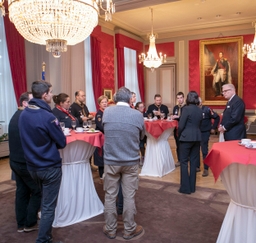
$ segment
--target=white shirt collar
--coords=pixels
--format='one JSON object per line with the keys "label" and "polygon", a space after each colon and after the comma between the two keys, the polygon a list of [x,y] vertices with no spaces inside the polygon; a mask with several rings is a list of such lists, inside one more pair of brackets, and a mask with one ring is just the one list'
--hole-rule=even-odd
{"label": "white shirt collar", "polygon": [[130,107],[130,105],[128,103],[124,102],[120,102],[122,101],[118,102],[117,103],[116,105],[126,106]]}

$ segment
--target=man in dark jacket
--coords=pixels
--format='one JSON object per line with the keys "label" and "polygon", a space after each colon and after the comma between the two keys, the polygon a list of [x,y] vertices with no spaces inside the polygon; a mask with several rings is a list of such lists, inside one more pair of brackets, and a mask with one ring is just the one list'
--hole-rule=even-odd
{"label": "man in dark jacket", "polygon": [[52,97],[52,86],[48,82],[42,81],[35,81],[32,85],[32,93],[34,98],[29,101],[29,106],[20,114],[19,125],[20,135],[28,170],[33,179],[37,182],[42,191],[41,217],[38,235],[36,243],[47,242],[52,242],[52,223],[53,223],[62,174],[61,167],[61,158],[58,149],[63,149],[66,145],[66,138],[62,131],[56,118],[53,114],[51,108],[48,104],[51,103]]}
{"label": "man in dark jacket", "polygon": [[222,91],[223,95],[228,101],[228,102],[225,109],[223,113],[223,117],[219,129],[218,127],[219,132],[220,132],[224,133],[224,137],[225,141],[235,140],[239,140],[243,138],[246,138],[246,129],[244,121],[245,111],[245,106],[244,102],[240,97],[236,95],[236,91],[234,85],[232,84],[227,84],[222,86]]}
{"label": "man in dark jacket", "polygon": [[[219,115],[208,107],[203,105],[202,106],[202,101],[200,97],[199,98],[199,107],[201,108],[202,112],[202,121],[200,126],[201,134],[201,141],[200,146],[201,144],[201,149],[203,157],[203,161],[205,159],[208,153],[208,146],[210,135],[211,133],[215,133],[216,130],[219,123],[220,119]],[[204,165],[204,171],[202,175],[203,177],[208,176],[208,170],[209,166],[205,164]],[[197,170],[200,171],[200,160],[199,163],[197,167]],[[212,123],[212,119],[214,119],[214,123]]]}
{"label": "man in dark jacket", "polygon": [[20,106],[11,119],[9,124],[8,131],[9,144],[10,156],[9,154],[10,162],[10,166],[15,175],[16,185],[16,190],[15,209],[18,232],[29,232],[38,229],[37,218],[39,208],[40,210],[41,198],[41,191],[39,187],[28,172],[20,138],[18,124],[20,116],[24,109],[24,108],[28,106],[28,101],[33,98],[31,92],[26,92],[21,95],[19,100]]}

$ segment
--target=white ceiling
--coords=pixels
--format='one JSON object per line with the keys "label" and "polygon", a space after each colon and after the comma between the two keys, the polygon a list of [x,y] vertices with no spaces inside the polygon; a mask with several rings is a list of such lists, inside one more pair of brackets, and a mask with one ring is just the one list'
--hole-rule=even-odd
{"label": "white ceiling", "polygon": [[[113,0],[116,5],[116,13],[112,15],[114,25],[133,33],[145,39],[151,28],[151,12],[149,7],[152,7],[154,12],[153,24],[154,28],[154,33],[158,34],[159,38],[165,38],[177,36],[187,35],[187,32],[196,31],[209,31],[209,29],[224,28],[228,29],[237,28],[244,29],[242,28],[251,29],[254,34],[254,28],[251,23],[256,19],[256,0],[168,0]],[[215,16],[220,15],[219,18]]]}

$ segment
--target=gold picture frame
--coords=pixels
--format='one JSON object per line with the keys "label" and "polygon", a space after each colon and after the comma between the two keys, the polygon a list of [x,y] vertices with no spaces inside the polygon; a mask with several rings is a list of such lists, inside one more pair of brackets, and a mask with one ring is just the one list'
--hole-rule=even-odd
{"label": "gold picture frame", "polygon": [[[233,37],[229,38],[225,38],[202,40],[200,42],[200,96],[204,105],[225,105],[227,101],[225,99],[222,95],[221,86],[226,83],[231,83],[235,86],[237,95],[242,98],[243,90],[243,78],[242,74],[243,64],[242,50],[243,42],[243,37]],[[223,61],[219,70],[216,64],[219,59],[220,60],[221,54],[224,58]]]}
{"label": "gold picture frame", "polygon": [[113,101],[113,96],[112,89],[104,89],[103,91],[103,95],[108,97],[108,101]]}

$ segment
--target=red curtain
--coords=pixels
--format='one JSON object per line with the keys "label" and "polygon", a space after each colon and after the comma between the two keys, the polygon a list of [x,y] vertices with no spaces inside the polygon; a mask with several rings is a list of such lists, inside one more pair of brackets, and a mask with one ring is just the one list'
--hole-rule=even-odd
{"label": "red curtain", "polygon": [[92,75],[93,87],[95,102],[97,110],[98,110],[99,106],[97,100],[99,96],[101,96],[102,87],[101,86],[101,41],[96,37],[92,36],[90,37],[91,43],[91,52],[92,70]]}
{"label": "red curtain", "polygon": [[124,55],[124,49],[123,47],[119,47],[118,49],[117,47],[117,75],[118,79],[117,84],[118,82],[118,88],[123,87],[125,83],[125,72]]}
{"label": "red curtain", "polygon": [[[137,58],[137,68],[138,83],[140,92],[141,100],[142,101],[144,102],[145,100],[144,101],[145,96],[144,91],[144,68],[143,64],[141,64],[139,63],[139,59]],[[137,50],[136,52],[136,56],[138,57],[139,55]]]}
{"label": "red curtain", "polygon": [[[126,36],[120,34],[116,34],[116,47],[117,51],[118,79],[118,88],[123,87],[125,82],[124,73],[125,73],[124,66],[124,47],[130,48],[131,49],[136,50],[137,58],[139,52],[140,54],[143,50],[143,43],[135,40]],[[140,92],[141,100],[144,101],[144,69],[143,64],[139,64],[138,59],[137,60],[137,71],[138,83]]]}
{"label": "red curtain", "polygon": [[[19,34],[14,25],[10,21],[8,16],[5,16],[4,19],[6,38],[8,52],[11,71],[13,82],[14,90],[16,98],[17,104],[19,104],[19,98],[22,93],[27,91],[26,72],[26,68],[25,47],[25,42],[23,37]],[[7,13],[8,11],[7,0],[6,2],[5,0],[5,6]]]}

